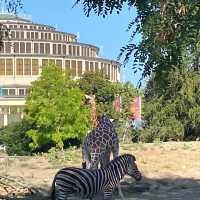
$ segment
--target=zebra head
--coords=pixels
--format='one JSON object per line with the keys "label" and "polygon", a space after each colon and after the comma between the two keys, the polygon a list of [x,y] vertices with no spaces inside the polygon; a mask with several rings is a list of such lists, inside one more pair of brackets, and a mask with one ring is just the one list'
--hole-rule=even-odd
{"label": "zebra head", "polygon": [[139,171],[137,166],[135,162],[136,160],[135,156],[134,156],[130,154],[125,155],[127,156],[127,174],[132,177],[136,179],[134,180],[140,181],[142,177],[141,172]]}

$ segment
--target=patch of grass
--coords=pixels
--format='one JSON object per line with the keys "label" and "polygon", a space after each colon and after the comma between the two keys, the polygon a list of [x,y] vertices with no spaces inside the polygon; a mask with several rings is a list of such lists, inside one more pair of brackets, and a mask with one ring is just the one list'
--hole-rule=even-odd
{"label": "patch of grass", "polygon": [[81,156],[80,158],[81,153],[80,153],[79,149],[72,147],[69,148],[65,150],[61,151],[60,150],[55,148],[51,148],[48,152],[43,154],[48,161],[54,166],[59,167],[65,166],[67,162],[71,162],[73,163],[79,161],[80,163]]}

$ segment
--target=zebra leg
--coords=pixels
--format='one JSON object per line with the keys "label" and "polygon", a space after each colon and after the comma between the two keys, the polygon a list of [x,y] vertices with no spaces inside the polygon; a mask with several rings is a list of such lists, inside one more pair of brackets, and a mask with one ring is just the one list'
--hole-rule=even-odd
{"label": "zebra leg", "polygon": [[[113,158],[115,158],[119,156],[119,143],[117,139],[115,142],[116,143],[114,143],[112,148]],[[121,198],[122,199],[124,200],[125,199],[123,193],[121,189],[120,183],[119,181],[119,185],[117,187],[119,195]]]}

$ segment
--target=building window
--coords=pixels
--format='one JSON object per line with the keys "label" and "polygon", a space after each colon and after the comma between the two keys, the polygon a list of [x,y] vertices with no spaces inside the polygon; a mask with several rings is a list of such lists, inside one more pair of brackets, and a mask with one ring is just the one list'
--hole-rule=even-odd
{"label": "building window", "polygon": [[6,42],[5,45],[5,52],[7,53],[11,53],[11,43],[10,42]]}
{"label": "building window", "polygon": [[14,39],[15,39],[15,31],[11,31],[11,38]]}
{"label": "building window", "polygon": [[0,59],[0,75],[5,75],[5,59]]}
{"label": "building window", "polygon": [[44,33],[41,33],[41,40],[45,39],[44,38]]}
{"label": "building window", "polygon": [[39,36],[38,32],[35,32],[35,39],[38,40]]}
{"label": "building window", "polygon": [[55,64],[55,60],[54,59],[50,59],[49,62],[51,64]]}
{"label": "building window", "polygon": [[6,75],[13,75],[13,60],[11,59],[6,59]]}
{"label": "building window", "polygon": [[61,55],[61,44],[58,44],[58,55]]}
{"label": "building window", "polygon": [[26,32],[27,39],[31,40],[30,39],[30,32]]}
{"label": "building window", "polygon": [[16,75],[23,75],[23,59],[16,59]]}
{"label": "building window", "polygon": [[90,62],[90,71],[93,72],[94,72],[94,63],[92,62]]}
{"label": "building window", "polygon": [[73,46],[73,56],[76,56],[76,46]]}
{"label": "building window", "polygon": [[44,66],[48,65],[48,59],[42,59],[42,66]]}
{"label": "building window", "polygon": [[44,54],[44,43],[40,43],[40,53],[43,54]]}
{"label": "building window", "polygon": [[69,73],[70,69],[70,60],[65,60],[65,71],[68,71]]}
{"label": "building window", "polygon": [[6,96],[7,94],[8,96],[8,89],[2,89],[2,94]]}
{"label": "building window", "polygon": [[98,63],[99,62],[95,62],[95,72],[99,72]]}
{"label": "building window", "polygon": [[71,73],[72,77],[75,77],[76,75],[76,61],[74,60],[71,61],[72,67],[71,65],[72,69],[71,67]]}
{"label": "building window", "polygon": [[31,59],[24,59],[24,75],[31,75]]}
{"label": "building window", "polygon": [[24,39],[24,32],[22,30],[21,35],[21,39]]}
{"label": "building window", "polygon": [[46,54],[50,54],[50,45],[51,44],[47,43],[45,45],[45,52]]}
{"label": "building window", "polygon": [[14,44],[14,51],[15,53],[19,53],[19,44],[20,43],[16,42]]}
{"label": "building window", "polygon": [[24,96],[25,94],[25,89],[19,89],[19,96]]}
{"label": "building window", "polygon": [[38,59],[32,59],[32,75],[38,75],[39,73],[39,66]]}
{"label": "building window", "polygon": [[5,42],[2,42],[2,45],[0,47],[0,53],[4,53],[4,50]]}
{"label": "building window", "polygon": [[87,48],[87,51],[86,56],[89,56],[89,50],[91,49]]}
{"label": "building window", "polygon": [[69,48],[69,55],[72,55],[72,46],[70,44],[68,48]]}
{"label": "building window", "polygon": [[82,56],[85,56],[85,47],[82,47]]}
{"label": "building window", "polygon": [[31,53],[31,43],[26,43],[26,53]]}
{"label": "building window", "polygon": [[56,65],[62,69],[62,60],[56,60]]}
{"label": "building window", "polygon": [[20,32],[16,31],[16,39],[19,39],[19,33]]}
{"label": "building window", "polygon": [[48,38],[48,34],[46,32],[45,34],[45,40],[49,39]]}
{"label": "building window", "polygon": [[77,63],[78,67],[77,65],[78,69],[78,76],[80,77],[82,74],[82,61],[78,61]]}
{"label": "building window", "polygon": [[53,38],[54,42],[56,38],[55,35],[56,34],[53,34]]}
{"label": "building window", "polygon": [[20,42],[20,53],[25,53],[25,43],[24,42]]}
{"label": "building window", "polygon": [[56,49],[56,44],[53,44],[53,53],[54,55],[57,54]]}
{"label": "building window", "polygon": [[39,48],[38,43],[34,43],[34,53],[39,53]]}
{"label": "building window", "polygon": [[63,55],[66,55],[66,45],[63,45]]}
{"label": "building window", "polygon": [[80,56],[80,46],[77,46],[77,56]]}
{"label": "building window", "polygon": [[34,40],[34,32],[31,32],[31,40]]}
{"label": "building window", "polygon": [[89,62],[87,61],[85,61],[85,72],[89,72]]}
{"label": "building window", "polygon": [[51,33],[48,34],[48,39],[51,40]]}
{"label": "building window", "polygon": [[12,95],[10,96],[15,95],[15,89],[9,89],[9,95]]}

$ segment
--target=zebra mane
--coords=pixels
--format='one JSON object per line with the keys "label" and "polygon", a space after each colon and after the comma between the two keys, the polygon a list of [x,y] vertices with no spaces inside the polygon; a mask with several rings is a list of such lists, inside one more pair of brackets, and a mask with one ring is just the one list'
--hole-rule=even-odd
{"label": "zebra mane", "polygon": [[106,167],[110,167],[108,166],[113,164],[112,163],[123,159],[123,158],[127,159],[128,158],[133,158],[134,161],[136,161],[136,159],[134,155],[130,154],[126,153],[128,154],[124,154],[117,157],[111,161],[106,165]]}

